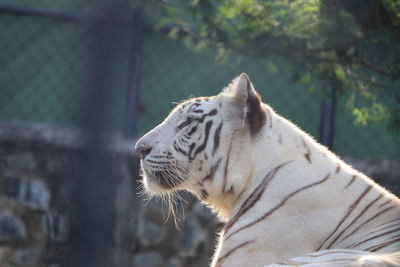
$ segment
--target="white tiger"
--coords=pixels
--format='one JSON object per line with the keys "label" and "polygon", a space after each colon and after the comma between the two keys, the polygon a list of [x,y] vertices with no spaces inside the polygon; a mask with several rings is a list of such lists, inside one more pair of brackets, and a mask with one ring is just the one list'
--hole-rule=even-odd
{"label": "white tiger", "polygon": [[342,161],[335,155],[289,121],[279,116],[267,105],[263,103],[246,74],[242,74],[217,96],[195,98],[179,104],[163,122],[141,138],[136,144],[135,149],[141,159],[144,187],[151,195],[169,195],[178,190],[188,190],[218,214],[219,218],[226,223],[219,236],[219,241],[211,265],[212,266],[400,266],[400,200],[367,177]]}

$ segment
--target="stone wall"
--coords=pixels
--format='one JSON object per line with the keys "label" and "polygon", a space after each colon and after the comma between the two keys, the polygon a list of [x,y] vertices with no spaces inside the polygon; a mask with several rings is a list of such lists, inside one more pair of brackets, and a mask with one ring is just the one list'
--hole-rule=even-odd
{"label": "stone wall", "polygon": [[[72,219],[73,210],[71,206],[72,178],[78,173],[74,167],[80,159],[82,150],[79,130],[67,128],[50,127],[45,125],[12,124],[0,126],[0,267],[29,266],[62,267],[67,254],[66,245],[70,237],[69,226]],[[215,244],[216,232],[221,226],[207,209],[188,195],[183,195],[184,200],[176,208],[179,220],[175,226],[172,214],[168,215],[168,206],[155,199],[148,201],[136,195],[138,163],[131,150],[133,142],[114,135],[110,140],[109,152],[113,154],[113,162],[109,162],[113,172],[113,180],[117,181],[117,191],[114,206],[116,212],[113,249],[114,260],[117,266],[170,267],[193,266],[208,266]],[[344,159],[369,174],[383,177],[382,183],[399,193],[399,166],[397,162],[384,160],[364,161]]]}
{"label": "stone wall", "polygon": [[64,171],[70,155],[49,150],[40,150],[2,145],[0,149],[0,237],[0,266],[52,266],[63,253],[64,245],[68,238],[69,206],[68,208],[70,186],[67,181],[71,173]]}
{"label": "stone wall", "polygon": [[[56,267],[63,266],[67,255],[67,243],[70,237],[69,226],[73,216],[72,198],[73,184],[73,177],[77,175],[76,165],[82,156],[81,132],[77,129],[52,127],[45,125],[29,125],[17,123],[0,126],[0,267],[30,266],[47,266]],[[113,172],[112,180],[117,181],[116,197],[114,207],[116,211],[113,248],[114,260],[117,266],[169,267],[192,266],[208,266],[214,247],[215,233],[219,226],[212,214],[189,195],[183,195],[184,199],[176,210],[179,220],[176,224],[168,212],[168,206],[160,201],[155,199],[148,201],[137,195],[138,161],[132,152],[133,141],[125,140],[118,136],[113,136],[108,149],[113,155],[113,162],[109,162]]]}

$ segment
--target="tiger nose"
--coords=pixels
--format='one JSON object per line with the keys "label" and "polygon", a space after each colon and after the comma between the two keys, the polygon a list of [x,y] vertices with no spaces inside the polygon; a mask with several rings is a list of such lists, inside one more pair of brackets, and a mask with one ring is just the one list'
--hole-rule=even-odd
{"label": "tiger nose", "polygon": [[140,145],[135,147],[136,154],[142,159],[143,159],[151,152],[152,148],[150,147],[142,146]]}

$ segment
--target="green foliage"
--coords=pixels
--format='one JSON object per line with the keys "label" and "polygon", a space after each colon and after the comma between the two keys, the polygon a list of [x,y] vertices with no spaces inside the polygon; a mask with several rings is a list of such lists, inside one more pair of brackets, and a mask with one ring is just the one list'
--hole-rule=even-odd
{"label": "green foliage", "polygon": [[390,17],[391,20],[394,25],[399,26],[400,26],[400,0],[382,0],[382,4]]}
{"label": "green foliage", "polygon": [[348,102],[357,123],[365,126],[368,122],[386,121],[391,128],[400,129],[400,86],[400,0],[235,0],[203,0],[183,1],[156,1],[158,13],[152,9],[153,3],[148,1],[141,3],[149,10],[148,15],[153,17],[157,30],[170,26],[170,36],[177,37],[184,33],[184,42],[198,50],[211,44],[217,47],[217,55],[222,61],[226,59],[230,51],[243,55],[265,59],[268,67],[275,66],[274,59],[283,59],[292,71],[292,79],[307,84],[311,91],[317,88],[328,91],[334,88],[340,96],[361,96],[364,100],[362,106],[357,106],[350,98]]}

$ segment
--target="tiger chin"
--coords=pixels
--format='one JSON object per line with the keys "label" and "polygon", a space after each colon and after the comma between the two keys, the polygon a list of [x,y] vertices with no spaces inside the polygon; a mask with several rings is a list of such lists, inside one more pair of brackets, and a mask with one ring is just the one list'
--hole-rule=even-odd
{"label": "tiger chin", "polygon": [[180,190],[189,191],[214,211],[225,224],[221,232],[211,266],[400,266],[400,200],[360,172],[355,170],[292,123],[280,116],[262,101],[247,75],[241,74],[216,96],[194,98],[178,104],[165,120],[141,138],[136,144],[135,149],[141,160],[144,187],[151,195],[167,195]]}

